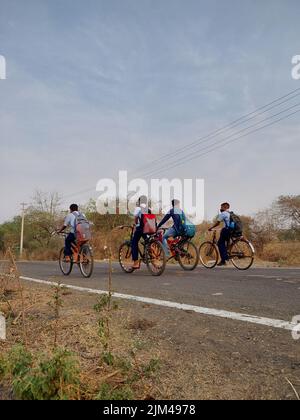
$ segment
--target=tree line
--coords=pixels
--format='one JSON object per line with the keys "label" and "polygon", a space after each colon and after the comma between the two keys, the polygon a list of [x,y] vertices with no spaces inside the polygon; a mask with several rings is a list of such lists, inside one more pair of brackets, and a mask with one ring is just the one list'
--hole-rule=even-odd
{"label": "tree line", "polygon": [[[265,251],[279,243],[283,247],[288,244],[290,248],[294,243],[294,252],[298,254],[300,264],[300,254],[298,246],[300,242],[300,195],[279,196],[269,208],[258,212],[252,216],[242,215],[245,236],[254,243],[259,256],[263,256]],[[61,245],[61,240],[53,234],[61,224],[66,214],[61,205],[63,199],[56,193],[46,193],[38,191],[34,195],[31,205],[27,208],[25,218],[24,243],[25,255],[29,258],[45,258],[56,259],[58,251]],[[95,200],[90,200],[87,204],[81,207],[92,224],[96,257],[102,257],[102,248],[109,237],[113,242],[113,249],[117,250],[119,235],[111,235],[112,231],[119,225],[132,223],[132,217],[128,215],[102,215],[97,213]],[[11,247],[18,255],[19,248],[21,225],[21,216],[17,216],[10,220],[0,225],[0,252],[4,253],[6,248]],[[210,221],[207,221],[197,227],[197,235],[196,240],[200,243],[203,239]]]}

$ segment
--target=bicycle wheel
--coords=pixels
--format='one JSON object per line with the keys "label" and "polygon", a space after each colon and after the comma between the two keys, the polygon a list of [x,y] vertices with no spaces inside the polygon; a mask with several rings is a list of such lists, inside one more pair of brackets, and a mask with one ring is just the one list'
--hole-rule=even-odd
{"label": "bicycle wheel", "polygon": [[148,269],[153,276],[158,276],[162,275],[165,269],[166,265],[166,256],[163,247],[161,243],[157,241],[152,241],[154,242],[147,243],[145,247],[145,252],[146,264]]}
{"label": "bicycle wheel", "polygon": [[219,257],[218,249],[216,245],[212,242],[205,242],[200,246],[199,251],[199,256],[201,264],[205,267],[209,269],[212,269],[217,265]]}
{"label": "bicycle wheel", "polygon": [[255,252],[253,247],[251,243],[248,241],[244,239],[239,239],[232,243],[229,253],[230,255],[230,259],[235,267],[240,270],[247,270],[253,265]]}
{"label": "bicycle wheel", "polygon": [[179,248],[178,261],[181,267],[186,271],[192,271],[197,267],[199,260],[199,255],[198,250],[194,243],[190,241],[185,241]]}
{"label": "bicycle wheel", "polygon": [[133,272],[134,270],[132,267],[133,264],[132,257],[131,243],[127,241],[128,242],[126,242],[120,246],[119,253],[119,262],[122,269],[125,273],[129,274]]}
{"label": "bicycle wheel", "polygon": [[61,271],[64,276],[67,276],[71,274],[73,267],[73,257],[70,257],[70,259],[67,263],[64,253],[65,249],[63,247],[61,251],[60,250],[59,261],[59,266]]}
{"label": "bicycle wheel", "polygon": [[79,266],[81,274],[86,278],[90,278],[93,274],[94,262],[93,254],[92,250],[90,246],[86,244],[81,247],[79,255]]}

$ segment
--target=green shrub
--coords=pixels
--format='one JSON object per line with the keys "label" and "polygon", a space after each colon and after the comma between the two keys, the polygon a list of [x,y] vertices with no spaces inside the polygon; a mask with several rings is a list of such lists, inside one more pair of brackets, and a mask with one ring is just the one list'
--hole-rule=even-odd
{"label": "green shrub", "polygon": [[14,397],[21,400],[56,400],[77,399],[80,384],[79,377],[79,370],[77,362],[73,355],[69,352],[63,349],[57,349],[52,356],[45,355],[41,355],[40,358],[36,358],[22,346],[17,346],[12,349],[0,363],[0,370],[5,378],[10,378]]}
{"label": "green shrub", "polygon": [[132,389],[128,386],[123,386],[119,388],[115,389],[114,389],[112,385],[105,383],[101,386],[101,387],[99,392],[95,399],[96,400],[132,400],[134,397]]}

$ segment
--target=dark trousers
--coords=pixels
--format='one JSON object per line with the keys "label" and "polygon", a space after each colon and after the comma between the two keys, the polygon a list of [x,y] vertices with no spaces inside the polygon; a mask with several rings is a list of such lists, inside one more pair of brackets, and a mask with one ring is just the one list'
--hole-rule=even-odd
{"label": "dark trousers", "polygon": [[227,261],[228,261],[229,257],[228,256],[227,248],[230,238],[230,230],[226,228],[223,228],[221,232],[219,241],[218,242],[218,246],[221,258],[221,260],[223,263]]}
{"label": "dark trousers", "polygon": [[65,256],[72,256],[72,243],[74,243],[76,242],[76,238],[74,234],[73,233],[69,233],[65,240]]}
{"label": "dark trousers", "polygon": [[137,261],[139,258],[138,246],[139,242],[143,235],[143,231],[141,227],[137,227],[134,233],[132,241],[132,257],[133,261]]}

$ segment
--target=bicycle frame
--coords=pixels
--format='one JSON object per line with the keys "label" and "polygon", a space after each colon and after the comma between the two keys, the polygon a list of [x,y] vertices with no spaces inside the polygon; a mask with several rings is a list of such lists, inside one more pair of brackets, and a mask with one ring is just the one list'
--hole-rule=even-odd
{"label": "bicycle frame", "polygon": [[[153,241],[157,239],[157,233],[156,233],[152,235],[148,235],[146,234],[142,236],[143,242],[142,241],[140,245],[142,245],[143,249],[143,251],[142,252],[139,246],[138,248],[139,256],[143,262],[146,262],[146,245]],[[131,230],[130,239],[130,243],[132,243],[133,238],[135,229],[133,226],[122,226],[119,228],[123,229],[127,228]]]}
{"label": "bicycle frame", "polygon": [[[232,256],[230,253],[230,249],[232,245],[238,242],[242,239],[245,239],[244,235],[237,238],[233,238],[232,235],[227,243],[227,249],[229,258],[233,257]],[[217,232],[216,228],[213,232],[213,237],[211,241],[213,244],[218,246],[217,236]]]}
{"label": "bicycle frame", "polygon": [[[83,241],[79,242],[73,243],[71,245],[73,261],[75,264],[80,262],[79,259],[80,252],[83,246],[83,245],[88,244],[89,241]],[[61,236],[63,236],[65,239],[68,235],[66,233],[62,233]]]}
{"label": "bicycle frame", "polygon": [[[180,251],[180,247],[189,241],[189,238],[182,236],[178,236],[172,239],[168,239],[168,244],[170,249],[171,255],[170,259],[175,258],[176,258],[177,255],[176,254]],[[160,229],[162,232],[165,232],[169,229],[163,228]]]}

